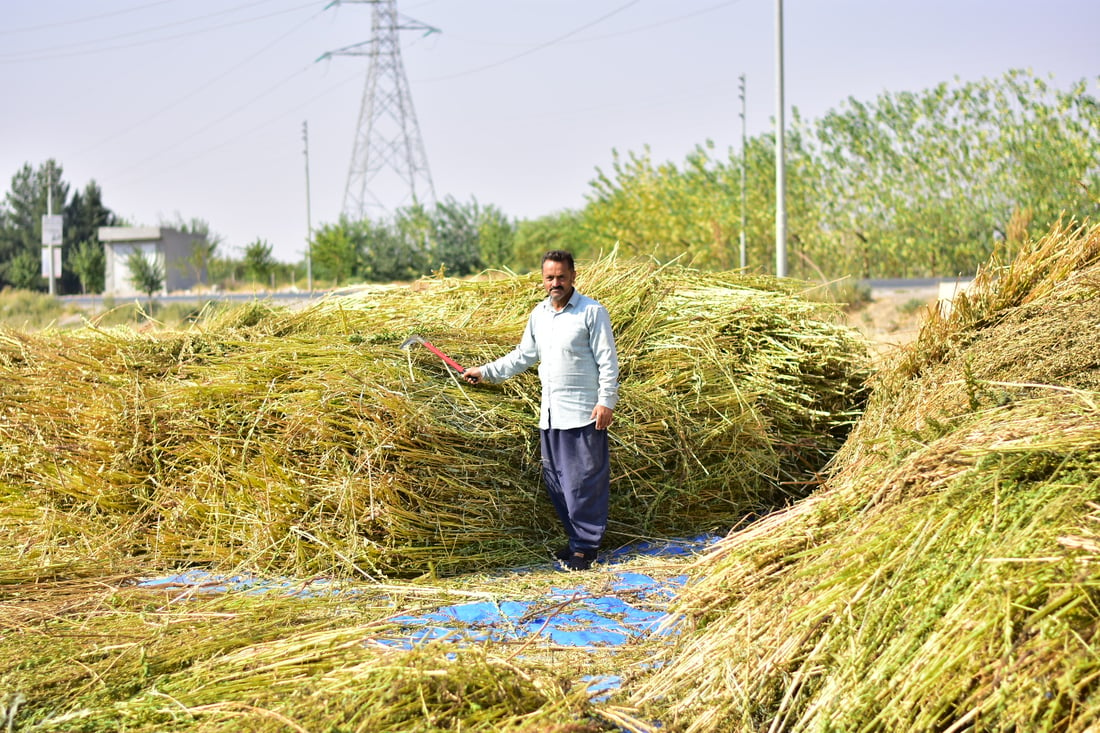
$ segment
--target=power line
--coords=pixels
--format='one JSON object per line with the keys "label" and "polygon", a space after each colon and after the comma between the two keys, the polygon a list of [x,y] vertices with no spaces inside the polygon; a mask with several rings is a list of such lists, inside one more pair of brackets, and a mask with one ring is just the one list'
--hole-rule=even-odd
{"label": "power line", "polygon": [[70,44],[21,53],[0,55],[0,64],[13,64],[75,57],[139,47],[192,36],[267,19],[315,6],[315,2],[300,5],[266,14],[167,36],[161,36],[131,43],[95,48],[85,48],[96,43],[107,42],[129,37],[145,35],[151,32],[191,24],[214,17],[230,14],[243,9],[270,2],[272,0],[257,0],[257,1],[201,16],[159,25],[95,40]]}
{"label": "power line", "polygon": [[142,166],[155,159],[235,115],[312,68],[312,63],[296,71],[247,101],[218,118],[195,130],[171,144],[163,147],[153,154],[118,172],[122,174],[137,167]]}
{"label": "power line", "polygon": [[42,24],[0,30],[0,36],[34,32],[73,25],[88,23],[135,12],[177,1],[178,0],[158,0],[158,1],[91,16]]}
{"label": "power line", "polygon": [[78,152],[77,155],[82,155],[145,125],[154,119],[175,108],[201,93],[248,63],[305,26],[325,11],[323,9],[318,11],[242,60],[185,94],[174,98],[173,102],[127,127],[122,129],[92,145]]}
{"label": "power line", "polygon": [[[744,0],[726,0],[726,1],[694,11],[641,26],[617,32],[594,36],[590,36],[573,40],[572,43],[579,44],[596,42],[634,34],[670,25],[713,12],[732,5],[738,4]],[[465,38],[460,35],[448,34],[449,38],[477,45],[510,46],[514,47],[528,45],[528,43],[496,41],[481,39]]]}
{"label": "power line", "polygon": [[613,33],[576,39],[576,43],[583,43],[605,40],[655,29],[703,15],[741,2],[744,0],[726,0],[726,1],[691,12],[646,25]]}
{"label": "power line", "polygon": [[423,82],[431,82],[449,80],[477,73],[494,68],[553,46],[576,34],[596,25],[637,4],[641,0],[630,0],[630,1],[597,18],[566,33],[519,53],[492,63],[449,75],[421,80]]}
{"label": "power line", "polygon": [[[159,166],[155,171],[147,170],[148,175],[129,179],[130,182],[137,181],[149,176],[162,176],[164,172],[177,168],[185,163],[191,163],[249,136],[256,132],[267,127],[296,113],[315,101],[332,93],[352,82],[361,79],[361,75],[357,73],[349,76],[279,114],[267,117],[260,123],[209,147],[188,155],[187,159],[173,164]],[[145,160],[121,170],[121,175],[165,153],[195,135],[191,135],[168,147],[162,149]],[[286,79],[278,85],[288,82],[306,69],[302,69]]]}

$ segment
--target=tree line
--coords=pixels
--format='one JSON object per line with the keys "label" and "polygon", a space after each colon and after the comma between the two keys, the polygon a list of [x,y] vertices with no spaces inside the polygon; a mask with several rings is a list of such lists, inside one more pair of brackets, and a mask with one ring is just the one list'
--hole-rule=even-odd
{"label": "tree line", "polygon": [[[1061,91],[1027,72],[1011,70],[998,79],[940,84],[923,92],[884,93],[868,104],[851,98],[816,122],[797,116],[785,137],[787,226],[789,273],[803,278],[950,277],[970,274],[998,248],[1009,248],[1032,230],[1041,234],[1062,216],[1080,219],[1096,215],[1100,206],[1100,104],[1084,79]],[[711,143],[693,149],[682,165],[652,163],[647,152],[614,157],[611,171],[598,174],[585,213],[585,224],[598,245],[619,242],[620,249],[664,259],[684,255],[701,267],[728,268],[739,265],[741,151],[718,158]],[[774,136],[764,135],[748,140],[744,153],[748,218],[745,229],[749,268],[773,272],[775,239]]]}
{"label": "tree line", "polygon": [[[869,103],[850,98],[819,120],[803,120],[796,111],[785,139],[789,275],[811,279],[845,277],[953,277],[970,274],[998,248],[1010,248],[1032,229],[1042,232],[1061,216],[1083,219],[1097,213],[1100,176],[1100,104],[1083,79],[1062,90],[1027,72],[1012,69],[999,78],[941,84],[920,92],[885,93]],[[649,150],[614,155],[610,170],[597,169],[583,207],[525,220],[512,219],[495,206],[446,198],[436,204],[405,207],[386,220],[337,220],[316,229],[310,247],[313,276],[327,283],[406,280],[439,271],[459,277],[491,268],[524,272],[536,269],[542,251],[568,248],[583,259],[611,251],[666,261],[676,258],[707,270],[739,267],[742,195],[748,212],[744,228],[748,265],[754,273],[774,271],[775,136],[767,134],[750,138],[743,149],[719,154],[711,141],[699,145],[680,163],[651,161]],[[46,213],[47,187],[64,220],[62,293],[103,289],[102,245],[96,240],[97,227],[124,224],[106,205],[94,180],[71,196],[56,161],[34,169],[28,163],[15,176],[0,209],[0,285],[41,290],[41,215]],[[166,223],[196,234],[196,250],[188,262],[200,281],[276,283],[302,279],[306,263],[276,263],[269,243],[256,239],[233,258],[203,219]]]}

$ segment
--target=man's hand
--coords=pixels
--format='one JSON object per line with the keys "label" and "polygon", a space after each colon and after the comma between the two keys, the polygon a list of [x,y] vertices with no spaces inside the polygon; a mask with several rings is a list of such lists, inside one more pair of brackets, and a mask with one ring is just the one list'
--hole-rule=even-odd
{"label": "man's hand", "polygon": [[462,375],[463,379],[470,384],[475,385],[481,381],[482,376],[480,367],[472,367],[470,368],[466,368]]}
{"label": "man's hand", "polygon": [[603,405],[596,405],[592,412],[590,417],[595,418],[595,426],[597,430],[606,430],[611,424],[613,420],[613,410]]}

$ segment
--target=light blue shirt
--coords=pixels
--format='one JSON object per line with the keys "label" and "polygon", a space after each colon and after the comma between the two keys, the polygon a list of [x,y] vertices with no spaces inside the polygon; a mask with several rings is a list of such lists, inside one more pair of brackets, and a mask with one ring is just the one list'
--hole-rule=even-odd
{"label": "light blue shirt", "polygon": [[614,409],[618,400],[618,359],[608,311],[598,302],[574,290],[565,307],[560,311],[554,310],[549,297],[538,304],[531,313],[520,343],[513,351],[481,368],[483,379],[492,382],[501,382],[524,371],[537,362],[542,389],[539,425],[541,429],[571,429],[594,423],[591,413],[597,404]]}

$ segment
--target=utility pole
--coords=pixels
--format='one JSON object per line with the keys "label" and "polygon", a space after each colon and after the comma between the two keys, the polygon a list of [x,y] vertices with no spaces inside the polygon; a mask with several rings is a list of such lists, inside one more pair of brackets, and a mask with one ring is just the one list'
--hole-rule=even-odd
{"label": "utility pole", "polygon": [[746,205],[746,173],[747,163],[746,140],[746,78],[743,72],[739,78],[741,109],[740,115],[741,121],[742,154],[740,187],[741,191],[741,199],[740,254],[740,268],[743,270],[747,268],[746,229],[747,224]]}
{"label": "utility pole", "polygon": [[307,287],[308,292],[312,293],[313,288],[312,279],[311,253],[312,239],[311,210],[310,184],[309,175],[308,121],[303,121],[303,134],[305,165],[305,181],[306,203],[307,230],[306,247],[306,265]]}
{"label": "utility pole", "polygon": [[784,118],[783,29],[783,0],[776,0],[776,87],[777,91],[776,108],[776,261],[776,276],[782,278],[787,276],[785,189]]}
{"label": "utility pole", "polygon": [[[439,32],[437,28],[406,18],[399,20],[395,0],[333,0],[328,7],[345,2],[365,3],[372,6],[371,40],[323,54],[318,60],[337,55],[367,56],[369,64],[343,202],[343,214],[353,220],[365,219],[370,207],[385,211],[402,205],[434,203],[435,194],[423,141],[421,137],[401,56],[398,32],[402,30],[419,30],[429,34]],[[372,186],[378,175],[387,170],[398,178],[398,183]],[[401,199],[384,201],[379,194],[384,190],[408,195]]]}
{"label": "utility pole", "polygon": [[46,175],[47,214],[42,217],[42,239],[43,251],[42,274],[48,281],[48,292],[51,296],[56,294],[56,279],[60,274],[60,254],[63,241],[63,216],[53,216],[52,204],[53,159],[47,160]]}
{"label": "utility pole", "polygon": [[[52,242],[47,242],[48,276],[48,291],[49,295],[56,295],[56,290],[54,260]],[[47,164],[47,217],[52,218],[52,158]]]}

